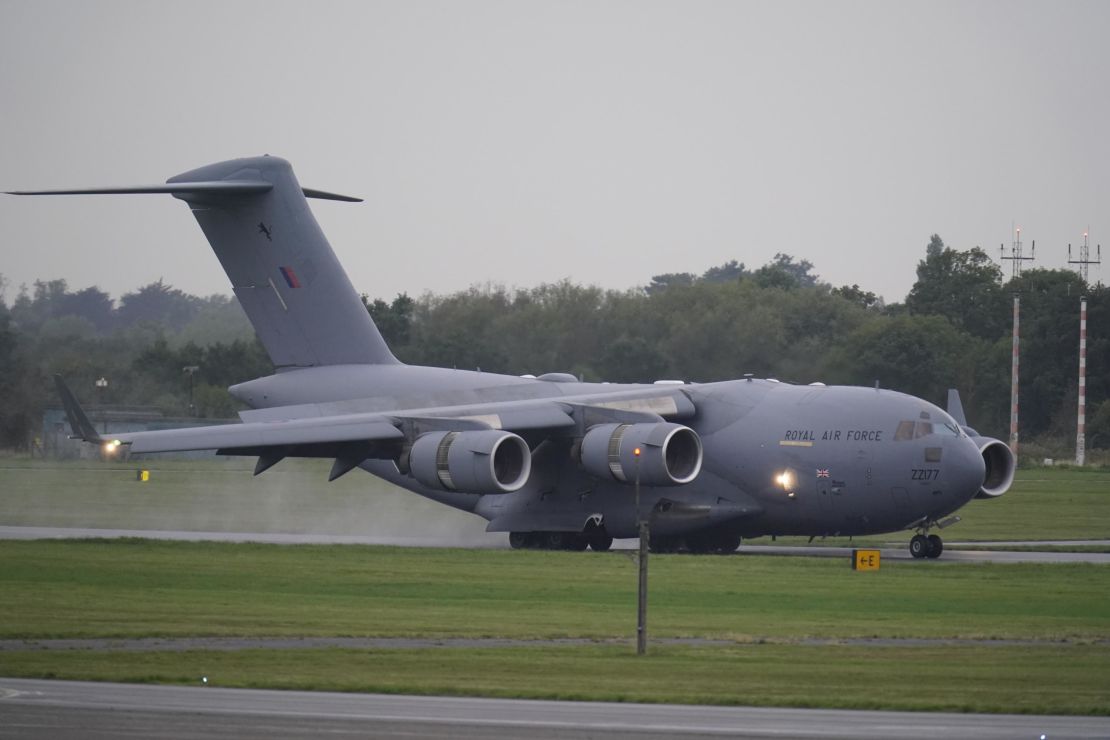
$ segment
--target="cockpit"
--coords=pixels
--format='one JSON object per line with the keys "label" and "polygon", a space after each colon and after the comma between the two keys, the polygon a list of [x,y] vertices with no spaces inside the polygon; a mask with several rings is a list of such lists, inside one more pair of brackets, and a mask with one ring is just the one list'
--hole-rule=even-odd
{"label": "cockpit", "polygon": [[959,437],[963,434],[958,424],[951,418],[942,419],[935,422],[931,420],[928,412],[922,412],[922,418],[917,420],[906,420],[900,421],[894,435],[894,441],[905,441],[923,438],[935,434],[943,436],[952,436]]}

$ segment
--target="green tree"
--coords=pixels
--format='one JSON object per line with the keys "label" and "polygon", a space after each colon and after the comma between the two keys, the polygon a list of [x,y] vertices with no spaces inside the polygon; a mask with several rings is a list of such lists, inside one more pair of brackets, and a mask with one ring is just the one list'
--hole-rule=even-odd
{"label": "green tree", "polygon": [[756,270],[752,275],[756,283],[763,287],[775,287],[785,289],[791,289],[801,287],[814,287],[817,283],[817,276],[811,273],[814,266],[810,261],[804,259],[796,263],[791,255],[777,252],[772,261]]}
{"label": "green tree", "polygon": [[[1074,434],[1077,407],[1079,324],[1079,298],[1087,292],[1087,287],[1075,272],[1064,270],[1031,269],[1023,271],[1022,275],[1007,285],[1021,297],[1021,377],[1020,400],[1021,428],[1023,436],[1037,435],[1051,432],[1058,435]],[[1105,376],[1106,369],[1089,364],[1089,369],[1094,371],[1096,394],[1093,400],[1099,400],[1099,393],[1105,386],[1099,375]],[[1089,331],[1096,336],[1105,337],[1104,329],[1096,323],[1089,322]]]}
{"label": "green tree", "polygon": [[159,279],[133,292],[124,294],[120,300],[117,316],[120,325],[126,327],[142,322],[154,322],[174,330],[180,330],[196,315],[202,303],[201,299],[176,289]]}
{"label": "green tree", "polygon": [[731,260],[717,267],[712,267],[705,271],[701,277],[702,281],[711,283],[730,282],[737,281],[750,274],[743,263],[741,263],[736,260]]}
{"label": "green tree", "polygon": [[692,273],[685,272],[683,273],[667,273],[653,276],[649,285],[645,286],[644,290],[649,295],[654,295],[674,287],[687,287],[693,284],[699,280],[698,276]]}
{"label": "green tree", "polygon": [[905,301],[906,308],[911,314],[943,316],[960,329],[978,338],[992,340],[1004,334],[1007,315],[1005,294],[1001,284],[1002,272],[984,251],[977,247],[961,252],[945,247],[939,237],[934,234],[926,250],[926,257],[917,265],[917,279]]}
{"label": "green tree", "polygon": [[873,292],[862,290],[858,284],[854,284],[850,286],[843,286],[831,289],[832,294],[837,295],[854,304],[867,308],[882,308],[882,299]]}
{"label": "green tree", "polygon": [[404,292],[396,296],[390,304],[380,299],[369,300],[368,294],[362,294],[361,299],[372,319],[388,345],[395,353],[400,348],[408,345],[411,340],[411,327],[416,306],[416,302]]}
{"label": "green tree", "polygon": [[944,405],[948,388],[962,388],[972,385],[976,340],[961,332],[945,318],[937,316],[901,316],[893,318],[881,317],[862,325],[831,353],[829,364],[832,379],[837,382],[869,386],[876,381],[883,387],[905,392]]}

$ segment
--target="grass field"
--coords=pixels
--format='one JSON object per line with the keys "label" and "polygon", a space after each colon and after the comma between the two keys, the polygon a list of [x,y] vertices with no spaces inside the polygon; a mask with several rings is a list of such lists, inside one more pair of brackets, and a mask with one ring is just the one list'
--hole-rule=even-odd
{"label": "grass field", "polygon": [[729,639],[730,645],[655,644],[646,660],[634,657],[635,564],[624,554],[326,546],[300,546],[92,540],[82,542],[1,542],[0,638],[14,638],[236,635],[475,637],[626,639],[627,644],[541,645],[520,648],[336,649],[214,651],[0,650],[0,675],[189,683],[206,674],[217,685],[474,695],[807,706],[1110,714],[1110,567],[1090,565],[890,563],[877,573],[856,573],[838,559],[656,556],[652,560],[649,634],[656,639],[685,636]]}
{"label": "grass field", "polygon": [[417,694],[682,703],[1053,714],[1108,714],[1108,647],[1046,646],[1015,648],[1001,646],[897,647],[816,646],[766,644],[725,647],[662,646],[639,658],[627,647],[610,645],[550,648],[395,650],[210,651],[133,653],[97,653],[86,651],[0,653],[0,673],[14,676],[199,685],[205,675],[210,685]]}
{"label": "grass field", "polygon": [[[317,532],[346,535],[434,536],[450,543],[498,542],[505,538],[484,534],[484,520],[436,504],[357,471],[327,484],[328,461],[288,460],[260,476],[252,477],[253,459],[231,459],[185,462],[155,458],[127,463],[61,462],[9,458],[0,460],[0,524],[105,528],[261,532]],[[1110,539],[1110,468],[1033,468],[1020,470],[1012,491],[997,499],[973,501],[958,513],[964,520],[943,532],[947,541]],[[911,533],[903,532],[856,540],[864,544],[908,541]],[[149,483],[137,483],[134,472],[140,467],[153,469]],[[782,538],[779,543],[803,543],[805,538]],[[827,544],[844,544],[844,539],[829,539]],[[751,543],[770,543],[765,537]]]}
{"label": "grass field", "polygon": [[[972,711],[1110,714],[1110,567],[1090,564],[973,564],[938,561],[888,562],[876,573],[856,573],[838,559],[656,555],[651,560],[649,635],[656,640],[681,637],[725,639],[725,646],[654,642],[646,659],[634,656],[636,565],[630,553],[587,553],[340,546],[286,546],[129,540],[0,541],[0,639],[228,636],[506,637],[519,639],[586,638],[597,643],[504,647],[194,650],[0,649],[0,675],[195,684],[203,674],[215,685],[605,700]],[[0,465],[0,525],[398,534],[486,539],[481,522],[355,474],[326,485],[326,465],[298,462],[252,479],[248,462],[143,463],[155,471],[150,484],[134,482],[136,464],[109,466],[1,460]],[[1106,538],[1110,512],[1110,471],[1033,470],[1002,499],[972,503],[946,539],[998,540]]]}
{"label": "grass field", "polygon": [[[637,566],[628,554],[398,548],[351,546],[308,546],[103,540],[0,542],[0,593],[0,638],[129,637],[187,635],[311,635],[553,638],[561,637],[610,638],[633,634]],[[856,573],[841,559],[660,556],[651,558],[652,634],[659,636],[723,637],[736,640],[883,637],[1085,640],[1110,638],[1110,568],[1088,564],[980,564],[932,562],[891,562],[875,573]]]}

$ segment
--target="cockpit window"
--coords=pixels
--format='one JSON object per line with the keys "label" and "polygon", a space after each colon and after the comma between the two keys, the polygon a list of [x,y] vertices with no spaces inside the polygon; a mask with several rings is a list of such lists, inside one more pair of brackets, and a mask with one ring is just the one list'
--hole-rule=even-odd
{"label": "cockpit window", "polygon": [[901,421],[898,425],[894,438],[895,441],[906,441],[913,438],[914,430],[914,421]]}
{"label": "cockpit window", "polygon": [[960,436],[960,428],[952,421],[938,422],[905,420],[898,423],[894,437],[894,441],[905,441],[923,438],[933,434]]}

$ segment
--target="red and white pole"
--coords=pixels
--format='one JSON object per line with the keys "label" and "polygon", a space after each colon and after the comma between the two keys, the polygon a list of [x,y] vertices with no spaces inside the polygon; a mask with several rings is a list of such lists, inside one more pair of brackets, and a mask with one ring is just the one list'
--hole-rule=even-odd
{"label": "red and white pole", "polygon": [[1086,395],[1086,342],[1087,302],[1086,297],[1082,295],[1080,310],[1079,370],[1077,431],[1076,448],[1076,465],[1082,467],[1085,463],[1085,417]]}
{"label": "red and white pole", "polygon": [[1018,455],[1018,435],[1019,401],[1018,397],[1019,379],[1019,297],[1015,292],[1013,306],[1012,370],[1011,408],[1010,429],[1010,448],[1014,456],[1016,466]]}

